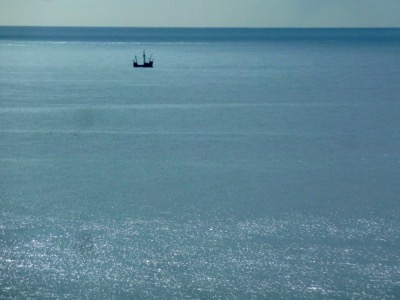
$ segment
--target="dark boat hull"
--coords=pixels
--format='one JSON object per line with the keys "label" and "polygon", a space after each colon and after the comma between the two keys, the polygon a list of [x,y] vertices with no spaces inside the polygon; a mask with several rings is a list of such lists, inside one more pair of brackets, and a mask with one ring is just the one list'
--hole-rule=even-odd
{"label": "dark boat hull", "polygon": [[139,64],[135,62],[133,63],[133,67],[138,68],[152,68],[153,66],[153,62],[151,61],[152,62],[147,62],[143,64]]}

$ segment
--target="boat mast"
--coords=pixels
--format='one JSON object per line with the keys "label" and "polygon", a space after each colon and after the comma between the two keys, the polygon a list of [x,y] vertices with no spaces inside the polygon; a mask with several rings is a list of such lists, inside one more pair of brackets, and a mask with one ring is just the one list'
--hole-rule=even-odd
{"label": "boat mast", "polygon": [[145,51],[143,51],[143,63],[147,62],[145,60]]}

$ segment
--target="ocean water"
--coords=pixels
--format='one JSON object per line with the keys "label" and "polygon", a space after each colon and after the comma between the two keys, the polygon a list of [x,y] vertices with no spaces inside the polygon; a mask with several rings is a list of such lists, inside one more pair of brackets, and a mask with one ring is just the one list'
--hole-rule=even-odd
{"label": "ocean water", "polygon": [[[0,299],[400,299],[400,29],[333,29],[327,30],[257,29],[35,28],[0,27]],[[143,49],[155,59],[153,69],[133,69],[132,60],[136,54],[140,62]]]}

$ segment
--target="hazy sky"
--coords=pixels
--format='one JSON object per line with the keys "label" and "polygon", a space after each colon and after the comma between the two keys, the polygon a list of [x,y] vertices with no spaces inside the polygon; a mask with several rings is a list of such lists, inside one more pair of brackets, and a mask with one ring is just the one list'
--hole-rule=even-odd
{"label": "hazy sky", "polygon": [[199,27],[400,27],[400,0],[0,0],[0,25],[32,25],[55,26],[112,26]]}

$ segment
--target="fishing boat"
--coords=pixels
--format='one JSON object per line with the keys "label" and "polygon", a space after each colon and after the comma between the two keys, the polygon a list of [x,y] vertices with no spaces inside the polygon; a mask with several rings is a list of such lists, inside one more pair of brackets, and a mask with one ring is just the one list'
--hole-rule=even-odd
{"label": "fishing boat", "polygon": [[137,57],[135,55],[135,59],[133,61],[133,67],[135,68],[139,67],[146,68],[151,68],[153,67],[153,63],[152,54],[150,57],[148,62],[146,62],[146,58],[144,50],[143,53],[143,64],[139,64],[137,61]]}

